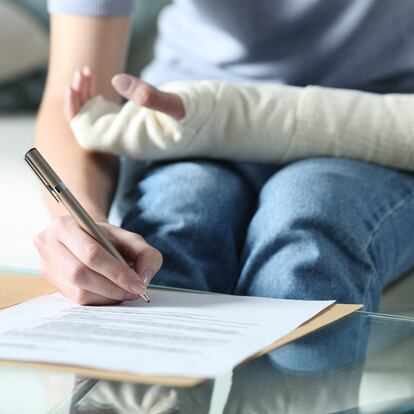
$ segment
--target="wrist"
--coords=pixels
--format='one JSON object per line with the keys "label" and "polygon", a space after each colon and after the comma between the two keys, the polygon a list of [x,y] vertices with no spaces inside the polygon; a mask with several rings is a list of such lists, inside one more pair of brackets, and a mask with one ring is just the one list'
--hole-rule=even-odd
{"label": "wrist", "polygon": [[[88,208],[87,206],[83,206],[87,212],[95,222],[100,223],[109,223],[108,218],[106,214],[100,210],[96,208]],[[65,216],[70,216],[70,214],[66,208],[60,203],[59,202],[59,207],[53,209],[51,212],[54,217]]]}

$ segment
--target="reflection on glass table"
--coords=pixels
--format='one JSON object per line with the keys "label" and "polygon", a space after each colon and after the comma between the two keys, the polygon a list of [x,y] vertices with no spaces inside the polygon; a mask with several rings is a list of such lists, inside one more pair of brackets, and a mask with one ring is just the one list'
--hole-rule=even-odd
{"label": "reflection on glass table", "polygon": [[51,371],[44,369],[43,370],[12,366],[0,365],[0,414],[34,414],[57,413],[69,413],[73,405],[73,401],[78,401],[93,388],[97,381],[89,378],[80,378],[75,375],[61,372]]}
{"label": "reflection on glass table", "polygon": [[[414,319],[360,312],[356,314],[260,358],[241,365],[231,373],[226,374],[214,381],[208,381],[193,388],[176,388],[157,385],[148,385],[76,378],[66,374],[25,370],[8,367],[0,368],[1,389],[2,395],[0,413],[28,413],[107,414],[111,413],[180,414],[207,414],[326,413],[340,412],[353,413],[403,413],[414,412]],[[26,400],[30,401],[30,411],[18,408],[26,407],[18,395],[24,395]],[[30,376],[38,378],[31,384],[21,380]]]}

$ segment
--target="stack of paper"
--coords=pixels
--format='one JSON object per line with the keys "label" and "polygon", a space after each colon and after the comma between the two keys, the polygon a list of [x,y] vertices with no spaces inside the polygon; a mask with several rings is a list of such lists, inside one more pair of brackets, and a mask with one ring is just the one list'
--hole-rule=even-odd
{"label": "stack of paper", "polygon": [[96,368],[105,370],[143,375],[160,375],[205,378],[213,378],[231,369],[244,360],[283,337],[333,303],[333,301],[301,301],[196,293],[162,290],[150,290],[152,302],[147,304],[140,300],[116,306],[90,307],[76,305],[57,293],[40,297],[0,312],[0,360],[34,361]]}

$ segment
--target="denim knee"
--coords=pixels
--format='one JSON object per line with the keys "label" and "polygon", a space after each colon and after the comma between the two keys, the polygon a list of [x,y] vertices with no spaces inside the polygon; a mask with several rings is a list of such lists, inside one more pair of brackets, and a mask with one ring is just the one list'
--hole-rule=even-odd
{"label": "denim knee", "polygon": [[[368,207],[363,203],[358,203],[355,196],[355,191],[362,191],[365,184],[358,176],[358,163],[348,160],[318,158],[294,163],[282,169],[269,179],[260,192],[258,209],[249,227],[243,257],[243,270],[237,289],[239,293],[299,299],[335,299],[340,302],[363,302],[371,308],[373,299],[377,303],[380,287],[377,281],[375,266],[363,248],[370,227]],[[372,282],[372,289],[367,293],[367,280]]]}
{"label": "denim knee", "polygon": [[164,257],[164,266],[154,280],[156,283],[180,287],[221,292],[228,292],[239,274],[239,258],[247,227],[252,215],[256,201],[251,190],[251,186],[247,184],[231,163],[203,161],[189,161],[154,163],[141,180],[136,185],[135,204],[123,220],[123,227],[127,229],[141,234],[151,244],[160,250]]}

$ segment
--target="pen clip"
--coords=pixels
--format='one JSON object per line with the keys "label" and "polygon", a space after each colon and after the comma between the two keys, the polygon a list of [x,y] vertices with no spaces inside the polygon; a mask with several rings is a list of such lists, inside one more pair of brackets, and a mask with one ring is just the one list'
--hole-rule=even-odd
{"label": "pen clip", "polygon": [[49,183],[47,180],[41,173],[37,168],[35,164],[26,156],[24,159],[28,165],[32,170],[41,182],[51,194],[55,199],[57,202],[61,202],[60,201],[58,197],[55,193],[54,189]]}

